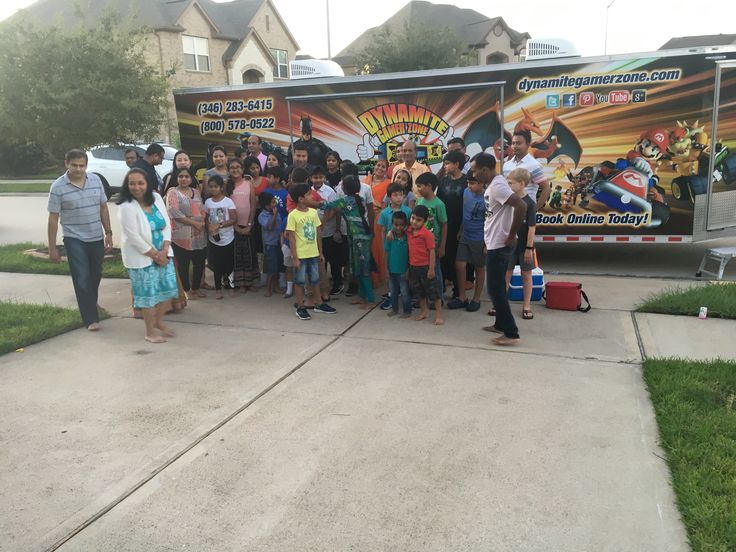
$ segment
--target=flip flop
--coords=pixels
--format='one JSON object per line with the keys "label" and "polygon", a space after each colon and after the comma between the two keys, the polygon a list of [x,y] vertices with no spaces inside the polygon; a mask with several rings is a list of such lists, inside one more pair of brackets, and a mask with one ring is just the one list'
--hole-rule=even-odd
{"label": "flip flop", "polygon": [[534,315],[532,311],[530,310],[523,310],[522,313],[522,318],[525,320],[532,320],[534,317]]}

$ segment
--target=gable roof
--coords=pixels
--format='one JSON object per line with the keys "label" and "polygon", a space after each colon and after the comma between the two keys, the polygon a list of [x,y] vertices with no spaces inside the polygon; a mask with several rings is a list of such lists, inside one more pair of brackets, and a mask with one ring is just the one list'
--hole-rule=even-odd
{"label": "gable roof", "polygon": [[501,17],[490,18],[472,9],[463,9],[452,5],[442,4],[436,4],[423,0],[412,0],[381,25],[367,30],[334,57],[343,58],[355,55],[379,37],[384,30],[388,30],[393,33],[401,32],[405,24],[418,24],[433,28],[442,28],[446,27],[455,32],[458,37],[463,40],[469,49],[477,46],[486,44],[486,37],[497,24],[501,24],[510,37],[512,46],[517,47],[530,37],[529,33],[517,31],[509,27]]}
{"label": "gable roof", "polygon": [[[111,12],[129,16],[135,23],[145,25],[156,31],[162,30],[177,31],[185,30],[179,24],[179,20],[188,8],[196,3],[214,28],[215,35],[219,38],[241,42],[249,34],[252,21],[263,4],[268,3],[289,37],[298,49],[298,44],[288,29],[270,0],[232,0],[228,2],[215,2],[211,0],[87,0],[83,4],[85,17],[89,23],[97,21],[104,15]],[[34,4],[17,12],[7,21],[29,19],[35,22],[67,25],[79,23],[73,4],[67,0],[37,0]]]}
{"label": "gable roof", "polygon": [[682,48],[686,48],[710,46],[716,46],[736,44],[736,34],[720,34],[716,35],[705,35],[682,37],[673,37],[659,48],[659,50]]}

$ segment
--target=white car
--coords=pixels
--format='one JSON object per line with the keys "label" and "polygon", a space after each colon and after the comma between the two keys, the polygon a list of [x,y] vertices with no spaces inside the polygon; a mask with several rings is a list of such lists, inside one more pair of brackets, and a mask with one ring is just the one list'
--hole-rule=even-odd
{"label": "white car", "polygon": [[[131,148],[136,150],[141,158],[148,146],[147,144],[135,144],[137,145],[113,146],[102,145],[94,147],[87,151],[88,159],[87,171],[98,175],[101,179],[108,198],[120,191],[123,179],[130,169],[125,162],[125,151]],[[177,150],[173,145],[160,143],[165,150],[163,163],[155,167],[160,176],[164,176],[172,171],[174,156]]]}

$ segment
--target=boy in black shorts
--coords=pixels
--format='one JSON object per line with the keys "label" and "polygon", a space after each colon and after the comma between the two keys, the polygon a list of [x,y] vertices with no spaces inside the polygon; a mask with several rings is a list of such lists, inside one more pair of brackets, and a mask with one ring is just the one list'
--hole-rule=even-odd
{"label": "boy in black shorts", "polygon": [[517,263],[520,267],[523,289],[523,304],[522,317],[525,321],[533,319],[534,315],[531,310],[532,278],[532,272],[536,264],[534,244],[536,217],[536,202],[528,196],[525,187],[530,183],[530,174],[525,168],[516,168],[506,176],[508,182],[512,189],[526,203],[526,213],[518,234],[517,248],[512,256],[506,276],[507,288],[510,282],[514,267]]}
{"label": "boy in black shorts", "polygon": [[429,211],[426,206],[416,205],[410,219],[410,227],[407,233],[409,252],[409,268],[408,273],[410,285],[412,289],[412,295],[420,301],[420,312],[414,319],[418,321],[428,318],[429,314],[429,301],[433,301],[435,308],[435,325],[443,325],[442,307],[435,268],[436,264],[435,242],[433,233],[424,226],[429,216]]}

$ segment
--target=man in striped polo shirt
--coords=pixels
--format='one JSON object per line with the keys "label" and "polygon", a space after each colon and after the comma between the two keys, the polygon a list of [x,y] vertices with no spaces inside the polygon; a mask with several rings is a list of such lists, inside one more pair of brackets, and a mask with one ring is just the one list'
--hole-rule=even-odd
{"label": "man in striped polo shirt", "polygon": [[537,212],[547,203],[551,190],[551,186],[545,175],[541,164],[529,153],[529,149],[531,142],[531,133],[527,130],[519,130],[514,132],[511,143],[513,155],[504,160],[503,169],[504,176],[507,176],[509,172],[518,168],[523,168],[527,170],[531,177],[530,183],[526,188],[528,194],[531,199],[537,203]]}
{"label": "man in striped polo shirt", "polygon": [[89,331],[96,331],[100,328],[97,308],[98,292],[101,275],[104,252],[112,249],[112,234],[106,196],[102,183],[97,175],[86,172],[88,159],[85,152],[75,149],[66,153],[65,160],[66,172],[51,185],[48,203],[48,231],[49,257],[54,262],[60,262],[60,255],[56,246],[58,225],[60,220],[63,232],[63,240],[79,309],[83,322]]}

